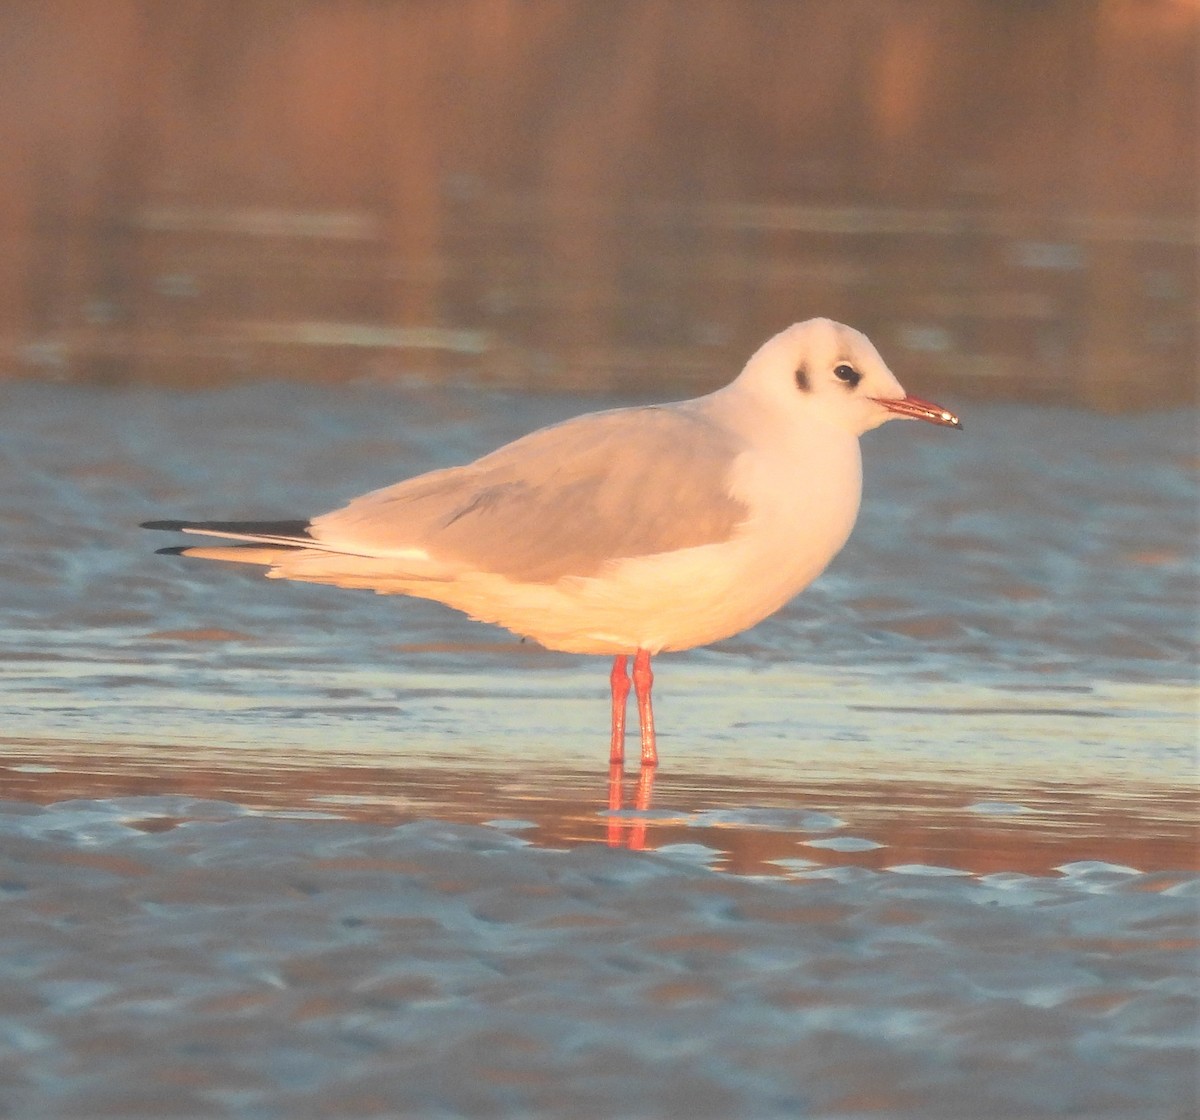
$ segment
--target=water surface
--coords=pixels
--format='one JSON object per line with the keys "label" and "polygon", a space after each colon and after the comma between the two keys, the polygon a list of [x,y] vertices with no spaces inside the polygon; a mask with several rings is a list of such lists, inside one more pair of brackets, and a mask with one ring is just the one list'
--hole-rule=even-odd
{"label": "water surface", "polygon": [[[598,836],[607,825],[605,662],[545,652],[430,603],[264,580],[255,572],[152,556],[162,538],[133,528],[147,516],[295,516],[318,512],[370,487],[473,456],[546,421],[621,401],[441,388],[247,386],[199,395],[23,384],[3,387],[3,515],[13,543],[1,572],[5,787],[36,801],[97,793],[238,791],[249,804],[325,808],[375,819],[433,812],[471,821],[515,814],[535,821],[546,842]],[[777,616],[713,648],[659,658],[657,694],[664,764],[654,792],[650,841],[669,839],[698,812],[796,804],[869,815],[907,852],[931,845],[953,866],[993,867],[996,844],[1014,866],[1043,870],[1060,857],[1123,858],[1132,851],[1164,867],[1196,864],[1188,812],[1195,774],[1196,511],[1194,417],[1185,413],[1112,418],[1071,410],[974,405],[962,435],[899,422],[865,438],[866,500],[854,537],[823,578]],[[989,801],[1017,803],[1029,813],[979,813],[969,806]],[[732,819],[719,835],[724,850],[738,831]]]}
{"label": "water surface", "polygon": [[24,1115],[809,1115],[1182,1117],[1195,1108],[1197,559],[1194,417],[1183,413],[1111,418],[1070,410],[972,405],[963,435],[898,423],[865,438],[866,502],[852,541],[816,586],[759,627],[711,648],[657,659],[661,767],[653,783],[608,774],[606,661],[548,653],[432,604],[265,580],[255,573],[152,555],[161,538],[135,529],[146,517],[306,516],[416,471],[463,460],[549,420],[618,400],[372,385],[314,388],[264,384],[191,395],[27,384],[0,386],[0,520],[8,527],[0,572],[0,961],[5,971],[0,1106]]}

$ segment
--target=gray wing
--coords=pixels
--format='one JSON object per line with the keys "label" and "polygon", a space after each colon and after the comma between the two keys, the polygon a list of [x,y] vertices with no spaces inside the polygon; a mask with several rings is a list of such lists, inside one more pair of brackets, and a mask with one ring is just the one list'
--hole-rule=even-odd
{"label": "gray wing", "polygon": [[549,582],[568,575],[593,575],[608,561],[725,541],[750,511],[729,493],[729,470],[743,446],[738,438],[697,412],[674,405],[595,413],[534,432],[470,464],[426,474],[369,494],[312,521],[311,536],[335,550],[371,555],[423,551],[439,569],[485,571],[521,581]]}

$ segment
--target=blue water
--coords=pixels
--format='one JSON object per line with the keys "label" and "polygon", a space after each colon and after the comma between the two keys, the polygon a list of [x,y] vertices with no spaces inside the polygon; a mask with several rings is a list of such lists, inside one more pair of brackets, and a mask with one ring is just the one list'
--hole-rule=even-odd
{"label": "blue water", "polygon": [[[283,756],[314,750],[501,768],[524,761],[602,770],[607,719],[603,660],[546,653],[435,604],[262,579],[257,572],[155,556],[154,548],[171,540],[135,529],[146,517],[304,516],[334,507],[357,493],[433,467],[464,461],[536,426],[621,400],[517,395],[471,387],[301,386],[267,383],[196,393],[12,383],[0,389],[0,515],[9,531],[0,572],[0,701],[7,735],[32,740],[254,748]],[[897,422],[864,438],[866,497],[855,534],[827,573],[784,611],[718,646],[659,658],[656,695],[667,775],[686,769],[727,775],[935,773],[965,769],[1001,778],[1025,771],[1044,779],[1189,784],[1194,772],[1196,644],[1200,590],[1195,415],[1183,413],[1112,417],[1079,411],[975,403],[966,405],[963,434]]]}
{"label": "blue water", "polygon": [[605,660],[546,653],[433,604],[264,580],[255,572],[154,556],[160,537],[135,528],[148,517],[305,516],[417,471],[466,460],[538,425],[619,400],[430,387],[249,385],[196,394],[11,383],[0,394],[0,962],[0,1108],[16,1115],[565,1115],[1185,1116],[1194,1108],[1196,837],[1197,461],[1193,414],[1122,416],[960,402],[963,434],[898,423],[865,437],[866,500],[854,537],[823,578],[777,616],[715,647],[657,659],[656,699],[662,765],[653,780],[608,775]]}

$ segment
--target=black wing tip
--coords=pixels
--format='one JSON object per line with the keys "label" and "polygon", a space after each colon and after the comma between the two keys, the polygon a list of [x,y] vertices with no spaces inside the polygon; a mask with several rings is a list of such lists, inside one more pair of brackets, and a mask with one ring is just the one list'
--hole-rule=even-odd
{"label": "black wing tip", "polygon": [[186,555],[190,548],[183,546],[175,546],[156,549],[155,555],[179,556]]}
{"label": "black wing tip", "polygon": [[273,521],[209,521],[153,520],[140,523],[140,527],[148,530],[178,532],[190,530],[218,535],[223,533],[305,539],[311,539],[309,519],[288,519]]}

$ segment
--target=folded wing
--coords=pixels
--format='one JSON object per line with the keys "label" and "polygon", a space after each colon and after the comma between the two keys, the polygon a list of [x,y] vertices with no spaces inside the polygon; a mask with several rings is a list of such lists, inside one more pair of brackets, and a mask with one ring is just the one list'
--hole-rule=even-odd
{"label": "folded wing", "polygon": [[398,560],[418,549],[433,562],[454,569],[482,571],[525,582],[547,582],[569,575],[592,575],[611,560],[676,550],[726,540],[749,511],[729,493],[728,476],[740,447],[735,438],[691,410],[650,407],[594,414],[535,432],[471,464],[429,474],[362,496],[343,508],[315,519],[310,530],[317,541],[376,556],[398,551]]}
{"label": "folded wing", "polygon": [[[472,463],[429,473],[364,495],[309,522],[157,522],[149,526],[203,533],[243,542],[248,547],[188,549],[189,554],[264,564],[278,551],[335,554],[344,558],[330,564],[344,575],[352,557],[361,557],[363,570],[381,571],[381,560],[393,576],[408,575],[417,580],[453,580],[465,572],[484,572],[520,582],[552,582],[564,576],[591,576],[613,561],[726,541],[748,514],[748,509],[728,491],[733,462],[743,449],[739,439],[696,411],[677,405],[600,412],[540,430]],[[278,574],[288,577],[290,563],[281,565]]]}

